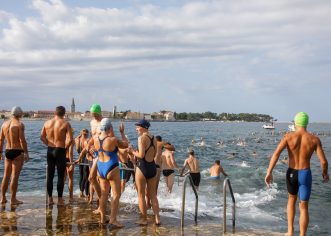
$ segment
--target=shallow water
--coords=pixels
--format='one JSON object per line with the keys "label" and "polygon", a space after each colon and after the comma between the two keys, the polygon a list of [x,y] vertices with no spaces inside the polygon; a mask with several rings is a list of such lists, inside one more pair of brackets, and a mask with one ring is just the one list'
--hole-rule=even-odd
{"label": "shallow water", "polygon": [[[287,166],[279,162],[274,171],[274,179],[275,183],[271,189],[265,188],[264,179],[270,156],[282,137],[282,131],[286,130],[288,124],[277,124],[275,134],[261,128],[262,123],[231,123],[209,122],[152,122],[151,132],[156,135],[160,135],[166,140],[174,144],[176,148],[175,157],[179,165],[183,164],[188,148],[194,149],[201,163],[202,171],[202,178],[199,193],[199,206],[198,221],[216,225],[222,222],[223,200],[222,188],[223,180],[213,181],[208,179],[208,169],[216,159],[220,159],[225,170],[228,174],[235,194],[237,210],[236,224],[239,228],[248,230],[257,228],[264,230],[283,232],[287,231],[286,212],[287,194],[285,180],[285,174]],[[37,121],[24,121],[26,128],[26,135],[29,147],[31,160],[25,165],[21,175],[18,196],[45,196],[45,159],[46,148],[39,139],[40,132],[43,122]],[[318,160],[314,154],[312,159],[313,187],[310,203],[310,221],[308,235],[330,235],[331,227],[326,219],[330,219],[331,212],[325,209],[331,209],[331,192],[330,183],[322,184],[321,172]],[[180,214],[182,186],[182,179],[176,180],[173,193],[168,195],[163,179],[160,185],[159,194],[160,207],[173,210],[161,212],[161,217],[180,220]],[[129,213],[137,211],[135,205],[137,201],[136,194],[131,182],[121,198],[121,202],[126,203],[123,212]],[[194,215],[194,204],[195,199],[192,191],[188,189],[187,194],[185,218],[192,222]],[[311,124],[308,130],[320,133],[323,132],[329,134],[331,130],[331,124]],[[135,147],[137,136],[133,122],[126,122],[127,135]],[[320,136],[327,157],[330,157],[331,136]],[[89,128],[89,122],[71,122],[76,131],[75,136],[83,128]],[[75,193],[78,194],[78,171],[75,171]],[[230,203],[228,209],[228,228],[231,224]],[[199,141],[202,136],[206,145],[200,146]],[[0,177],[3,172],[3,161],[0,165]],[[216,145],[219,140],[224,141],[223,145]],[[284,151],[280,157],[282,158],[288,154]],[[195,144],[190,143],[193,139],[197,140]],[[118,122],[114,122],[114,127],[118,126]],[[255,151],[257,155],[251,155]]]}

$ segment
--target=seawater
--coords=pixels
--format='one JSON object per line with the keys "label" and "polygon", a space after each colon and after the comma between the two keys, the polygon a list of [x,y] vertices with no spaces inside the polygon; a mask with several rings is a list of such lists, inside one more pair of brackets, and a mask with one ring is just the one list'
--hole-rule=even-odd
{"label": "seawater", "polygon": [[[270,189],[265,186],[264,179],[270,157],[286,130],[288,124],[282,123],[277,124],[275,132],[264,130],[261,123],[232,123],[210,122],[152,122],[150,131],[155,135],[160,135],[176,147],[175,158],[179,166],[182,166],[189,149],[193,149],[200,161],[202,174],[202,178],[199,190],[198,222],[222,222],[223,212],[223,178],[217,181],[209,179],[209,169],[216,159],[221,160],[221,164],[229,176],[236,200],[236,225],[241,228],[248,229],[258,228],[282,232],[286,232],[287,228],[286,213],[287,193],[285,179],[287,166],[279,161],[273,172],[274,178],[274,183]],[[25,132],[31,160],[25,164],[20,177],[18,196],[45,196],[45,180],[46,148],[39,139],[43,121],[23,121],[25,125]],[[313,175],[313,185],[310,203],[310,219],[308,235],[330,235],[331,227],[327,220],[331,218],[331,190],[330,183],[322,183],[321,171],[318,159],[314,153],[311,162],[311,167]],[[158,196],[161,209],[167,209],[162,211],[161,215],[180,219],[180,214],[182,199],[182,178],[176,178],[172,194],[167,193],[164,181],[162,176]],[[121,201],[127,203],[125,211],[129,212],[138,208],[129,206],[137,204],[137,197],[131,181],[121,197]],[[194,219],[195,197],[191,190],[187,187],[185,218]],[[124,122],[126,129],[126,133],[133,146],[137,147],[137,135],[133,122]],[[331,124],[309,124],[309,131],[319,133],[331,133]],[[330,155],[331,137],[327,135],[320,135],[327,159]],[[89,122],[71,122],[77,136],[80,130],[84,128],[89,128]],[[78,168],[75,168],[75,194],[79,194],[78,179]],[[228,193],[228,226],[231,222],[230,196]],[[117,136],[119,137],[118,128],[119,122],[113,122]],[[3,173],[3,160],[0,164],[0,174],[1,180]],[[280,159],[288,155],[285,150],[281,155]],[[205,144],[201,147],[200,142],[201,136]],[[218,145],[218,141],[223,141],[223,145]],[[295,221],[298,226],[298,213]],[[75,151],[75,160],[78,155]],[[193,145],[192,140],[196,141]]]}

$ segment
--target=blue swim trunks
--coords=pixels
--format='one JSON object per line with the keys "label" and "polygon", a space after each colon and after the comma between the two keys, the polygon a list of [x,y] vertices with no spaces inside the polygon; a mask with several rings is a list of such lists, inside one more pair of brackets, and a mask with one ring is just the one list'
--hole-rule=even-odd
{"label": "blue swim trunks", "polygon": [[297,170],[290,168],[288,168],[286,176],[287,189],[290,194],[292,195],[296,195],[298,194],[300,200],[303,201],[308,201],[310,197],[311,192],[312,180],[312,176],[310,168],[305,169],[301,170]]}
{"label": "blue swim trunks", "polygon": [[212,177],[208,177],[213,180],[217,180],[220,179],[220,176],[210,176]]}

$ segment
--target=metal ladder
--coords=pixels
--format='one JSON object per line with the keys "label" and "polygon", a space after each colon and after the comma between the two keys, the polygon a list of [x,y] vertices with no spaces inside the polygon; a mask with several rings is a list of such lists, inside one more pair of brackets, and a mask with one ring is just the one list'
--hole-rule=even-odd
{"label": "metal ladder", "polygon": [[223,234],[227,233],[226,232],[227,227],[226,224],[226,193],[227,195],[226,187],[228,186],[230,194],[231,194],[232,202],[233,203],[232,208],[232,227],[234,232],[235,226],[235,199],[233,193],[233,192],[230,181],[228,178],[225,178],[224,182],[223,183]]}
{"label": "metal ladder", "polygon": [[190,175],[188,175],[190,174],[186,175],[183,183],[182,200],[181,218],[181,229],[183,229],[184,225],[184,218],[185,208],[186,190],[186,186],[188,179],[190,183],[190,184],[192,188],[196,198],[195,205],[195,214],[194,221],[195,219],[195,224],[197,224],[197,220],[198,206],[198,194],[193,182],[193,181]]}

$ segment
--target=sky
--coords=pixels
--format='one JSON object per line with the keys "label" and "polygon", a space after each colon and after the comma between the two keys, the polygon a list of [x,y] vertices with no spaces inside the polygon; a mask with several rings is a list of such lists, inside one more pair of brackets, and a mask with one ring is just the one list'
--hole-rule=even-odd
{"label": "sky", "polygon": [[92,103],[99,103],[104,110],[111,110],[115,104],[120,112],[127,110],[145,112],[168,110],[179,112],[252,113],[268,114],[281,121],[291,121],[297,112],[304,111],[310,115],[311,121],[331,122],[331,109],[328,105],[331,100],[331,0],[250,0],[207,0],[199,1],[169,0],[165,1],[129,0],[12,0],[0,2],[0,110],[20,106],[25,110],[52,110],[60,104],[70,109],[71,99],[75,99],[77,111],[87,111]]}

